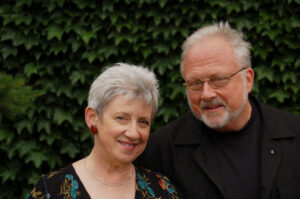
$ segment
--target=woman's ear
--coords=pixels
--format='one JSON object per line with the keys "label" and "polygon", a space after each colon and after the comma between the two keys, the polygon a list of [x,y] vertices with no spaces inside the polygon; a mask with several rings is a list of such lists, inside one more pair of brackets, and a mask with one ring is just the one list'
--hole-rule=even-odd
{"label": "woman's ear", "polygon": [[96,125],[98,118],[98,112],[93,109],[94,108],[88,107],[85,110],[85,120],[88,127],[89,128],[91,128],[91,125]]}

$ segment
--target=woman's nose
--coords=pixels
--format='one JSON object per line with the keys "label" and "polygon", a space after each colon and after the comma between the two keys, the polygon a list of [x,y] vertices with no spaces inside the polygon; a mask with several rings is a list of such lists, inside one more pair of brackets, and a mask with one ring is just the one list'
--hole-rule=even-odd
{"label": "woman's nose", "polygon": [[138,139],[140,137],[139,134],[137,127],[137,125],[135,124],[131,124],[126,131],[125,134],[128,138],[133,139]]}

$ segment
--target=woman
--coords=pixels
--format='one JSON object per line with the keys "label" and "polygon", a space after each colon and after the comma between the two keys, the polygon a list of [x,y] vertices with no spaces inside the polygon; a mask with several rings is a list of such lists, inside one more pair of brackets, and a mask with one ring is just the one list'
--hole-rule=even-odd
{"label": "woman", "polygon": [[88,102],[88,106],[85,111],[85,120],[94,137],[94,145],[90,154],[86,157],[58,171],[52,172],[42,177],[30,194],[29,198],[62,198],[66,199],[89,198],[96,199],[100,198],[111,199],[158,198],[179,198],[178,190],[174,187],[167,178],[159,173],[142,168],[135,167],[132,163],[144,150],[149,136],[151,122],[158,108],[158,86],[155,74],[146,69],[137,66],[120,63],[104,71],[92,84],[89,93]]}

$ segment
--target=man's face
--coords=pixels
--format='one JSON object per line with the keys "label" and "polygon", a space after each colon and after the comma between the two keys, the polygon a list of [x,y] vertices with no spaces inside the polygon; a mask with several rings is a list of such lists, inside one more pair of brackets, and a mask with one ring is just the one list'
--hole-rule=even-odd
{"label": "man's face", "polygon": [[[219,88],[212,88],[206,80],[201,91],[193,91],[187,90],[189,104],[193,114],[211,128],[220,131],[230,131],[239,130],[241,124],[245,124],[248,120],[251,114],[251,107],[248,101],[248,94],[252,88],[254,74],[252,69],[247,69],[242,72],[238,73],[232,77],[230,79],[226,86]],[[217,35],[215,36],[211,36],[199,41],[187,51],[186,57],[183,61],[183,74],[185,81],[199,79],[203,80],[218,77],[226,77],[236,72],[241,68],[236,61],[233,49],[222,36]]]}

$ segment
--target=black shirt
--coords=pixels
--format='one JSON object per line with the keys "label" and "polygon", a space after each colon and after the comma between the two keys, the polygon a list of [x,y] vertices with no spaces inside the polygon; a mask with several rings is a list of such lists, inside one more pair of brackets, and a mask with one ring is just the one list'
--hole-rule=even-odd
{"label": "black shirt", "polygon": [[251,103],[252,109],[251,118],[244,128],[236,132],[217,132],[207,128],[207,134],[210,140],[212,146],[215,150],[216,157],[219,162],[219,168],[221,171],[226,189],[228,198],[233,199],[255,199],[259,198],[260,176],[260,144],[261,120],[257,109],[253,103]]}

